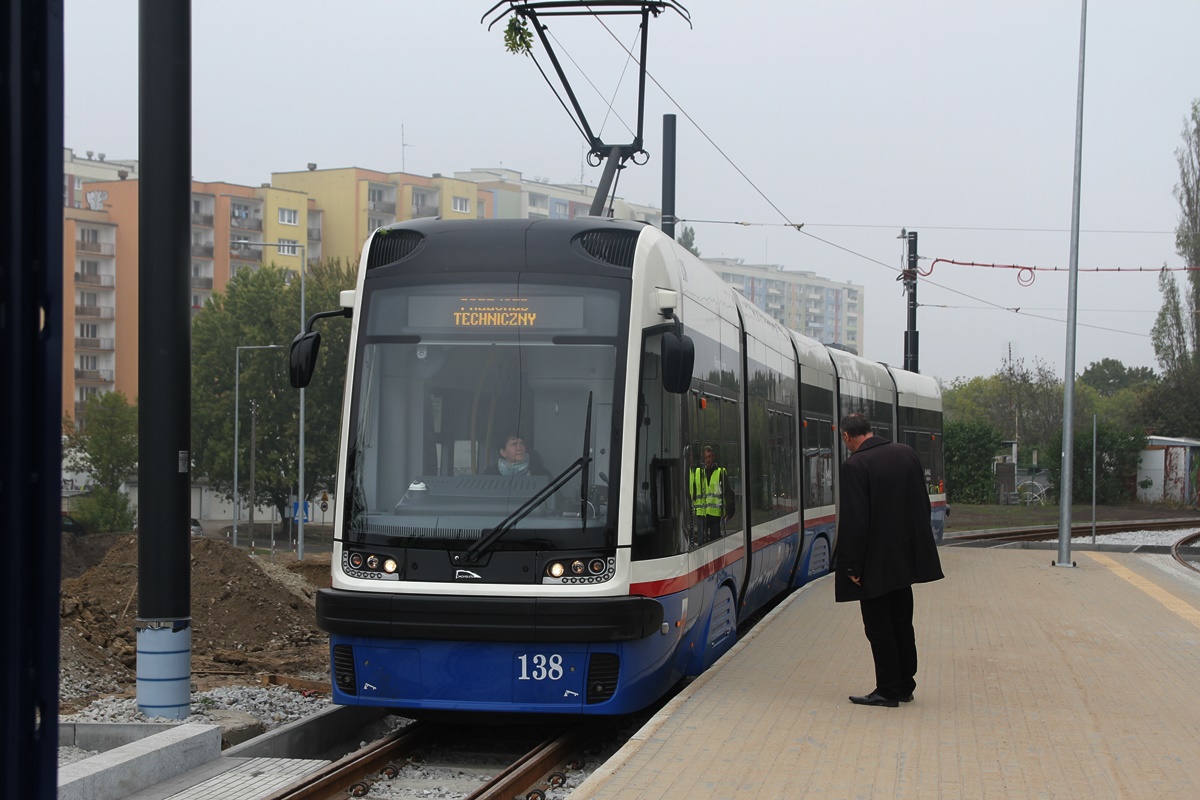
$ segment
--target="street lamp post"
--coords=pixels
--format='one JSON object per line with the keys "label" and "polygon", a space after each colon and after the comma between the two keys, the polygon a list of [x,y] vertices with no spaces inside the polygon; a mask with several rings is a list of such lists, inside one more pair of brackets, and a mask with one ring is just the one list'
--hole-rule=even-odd
{"label": "street lamp post", "polygon": [[234,510],[233,533],[233,547],[238,547],[238,524],[240,516],[240,494],[238,480],[239,442],[240,380],[240,354],[242,350],[273,349],[283,349],[281,344],[237,346],[235,357],[235,430],[234,453]]}
{"label": "street lamp post", "polygon": [[[304,478],[305,448],[305,388],[300,388],[299,394],[298,491],[297,530],[297,559],[302,560],[304,556],[304,521],[305,501]],[[305,275],[307,268],[306,245],[299,243],[294,244],[244,241],[231,242],[231,245],[250,247],[276,248],[283,252],[299,248],[301,258],[300,277],[301,290],[300,305],[300,334],[305,332]]]}

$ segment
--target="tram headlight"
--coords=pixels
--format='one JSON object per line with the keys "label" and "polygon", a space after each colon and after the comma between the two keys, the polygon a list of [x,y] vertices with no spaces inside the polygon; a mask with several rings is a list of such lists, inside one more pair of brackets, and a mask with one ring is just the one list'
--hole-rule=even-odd
{"label": "tram headlight", "polygon": [[379,557],[373,554],[367,557],[366,562],[368,568],[373,570],[378,569],[379,565]]}
{"label": "tram headlight", "polygon": [[582,560],[576,559],[571,563],[571,571],[576,575],[582,575],[585,571],[586,567]]}
{"label": "tram headlight", "polygon": [[589,561],[588,569],[591,574],[596,575],[604,573],[607,565],[604,559],[598,558],[594,558]]}
{"label": "tram headlight", "polygon": [[397,562],[391,558],[387,558],[384,562],[383,567],[384,571],[389,574],[395,573],[397,568]]}
{"label": "tram headlight", "polygon": [[363,563],[363,557],[361,553],[354,552],[349,555],[349,563],[352,568],[358,569],[362,567]]}
{"label": "tram headlight", "polygon": [[552,562],[547,569],[547,574],[553,578],[561,578],[565,573],[565,566],[560,562]]}

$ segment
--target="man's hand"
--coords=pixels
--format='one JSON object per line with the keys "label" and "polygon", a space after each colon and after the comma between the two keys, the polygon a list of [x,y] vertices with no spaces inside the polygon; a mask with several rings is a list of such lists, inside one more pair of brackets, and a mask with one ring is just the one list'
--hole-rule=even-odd
{"label": "man's hand", "polygon": [[856,586],[861,586],[861,578],[858,576],[850,575],[849,578]]}

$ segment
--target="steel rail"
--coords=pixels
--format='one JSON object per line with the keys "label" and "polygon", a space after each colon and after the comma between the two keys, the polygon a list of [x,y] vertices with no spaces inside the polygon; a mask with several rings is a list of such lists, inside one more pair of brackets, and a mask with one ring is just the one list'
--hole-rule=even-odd
{"label": "steel rail", "polygon": [[466,798],[465,800],[509,800],[514,797],[524,796],[545,776],[556,766],[566,760],[585,738],[596,733],[584,724],[578,724],[557,737],[549,739],[538,745]]}
{"label": "steel rail", "polygon": [[[1009,541],[1031,541],[1058,538],[1058,526],[1044,526],[1001,529],[993,529],[944,535],[944,543],[951,544],[959,542],[1004,540]],[[1200,519],[1194,518],[1142,520],[1096,523],[1095,529],[1098,534],[1114,533],[1137,530],[1166,530],[1200,526]],[[1089,536],[1093,525],[1089,522],[1072,525],[1072,539]]]}
{"label": "steel rail", "polygon": [[1174,543],[1171,549],[1171,554],[1175,560],[1187,568],[1195,572],[1200,572],[1200,566],[1184,557],[1181,552],[1182,548],[1194,545],[1200,542],[1200,533],[1195,533],[1184,537]]}
{"label": "steel rail", "polygon": [[428,723],[416,722],[360,749],[347,755],[331,764],[270,795],[262,800],[325,800],[332,797],[343,797],[356,784],[361,782],[364,775],[377,773],[387,767],[390,762],[424,745],[437,727]]}

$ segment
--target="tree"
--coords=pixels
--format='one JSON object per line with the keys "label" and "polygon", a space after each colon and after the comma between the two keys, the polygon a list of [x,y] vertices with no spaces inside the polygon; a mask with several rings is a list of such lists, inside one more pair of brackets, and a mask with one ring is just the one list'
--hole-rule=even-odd
{"label": "tree", "polygon": [[1184,145],[1175,151],[1180,172],[1180,183],[1175,186],[1174,194],[1180,206],[1181,216],[1176,229],[1176,247],[1185,264],[1193,270],[1187,274],[1190,287],[1188,302],[1191,312],[1191,342],[1193,354],[1200,351],[1200,334],[1195,315],[1200,309],[1200,272],[1196,271],[1200,266],[1200,98],[1192,102],[1190,118],[1186,119],[1182,134]]}
{"label": "tree", "polygon": [[1141,388],[1156,381],[1157,377],[1150,367],[1127,368],[1120,360],[1105,358],[1100,361],[1090,363],[1079,378],[1082,383],[1095,389],[1101,397],[1112,397],[1123,390]]}
{"label": "tree", "polygon": [[1032,369],[1026,366],[1023,360],[1010,358],[1004,361],[1000,370],[994,376],[955,380],[942,396],[947,421],[976,421],[984,423],[1007,439],[1017,439],[1025,450],[1046,446],[1062,423],[1063,385],[1048,365],[1037,358]]}
{"label": "tree", "polygon": [[679,244],[696,256],[700,257],[701,253],[695,244],[695,233],[693,228],[689,226],[684,226],[681,232],[678,240]]}
{"label": "tree", "polygon": [[[300,282],[274,265],[240,272],[230,282],[225,293],[215,293],[194,320],[192,335],[192,435],[195,472],[207,476],[214,491],[228,499],[233,499],[235,394],[238,401],[239,495],[248,495],[250,447],[256,446],[255,497],[285,513],[298,481],[299,393],[288,383],[288,346],[299,331]],[[323,340],[315,376],[306,393],[305,424],[305,496],[311,496],[315,488],[330,486],[334,480],[349,331],[346,321],[320,321]],[[305,278],[306,313],[337,308],[339,292],[354,287],[356,270],[335,259],[310,266]],[[250,442],[252,401],[257,406],[257,444]],[[279,350],[242,350],[239,360],[237,346],[283,344]],[[234,374],[240,359],[240,376]]]}
{"label": "tree", "polygon": [[972,504],[984,504],[994,502],[996,498],[995,481],[993,470],[994,456],[1002,445],[1002,436],[987,423],[979,420],[964,421],[947,421],[944,426],[944,453],[948,501],[953,503]]}
{"label": "tree", "polygon": [[1159,287],[1164,300],[1151,333],[1157,360],[1162,371],[1161,383],[1145,396],[1141,406],[1154,428],[1164,434],[1178,436],[1200,436],[1200,408],[1195,403],[1181,402],[1182,398],[1196,397],[1200,384],[1200,269],[1200,197],[1200,100],[1194,100],[1182,133],[1183,145],[1175,151],[1181,179],[1173,190],[1180,207],[1180,217],[1176,230],[1176,249],[1188,268],[1187,286],[1182,295],[1174,276],[1164,269],[1159,278]]}
{"label": "tree", "polygon": [[138,465],[138,411],[136,406],[131,406],[123,393],[114,391],[89,397],[84,406],[82,418],[85,422],[77,426],[69,416],[63,419],[65,464],[69,470],[91,474],[93,492],[79,501],[73,510],[74,515],[89,530],[100,531],[131,530],[134,516],[127,496],[119,490]]}

